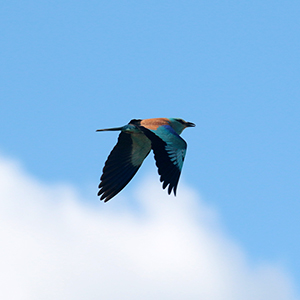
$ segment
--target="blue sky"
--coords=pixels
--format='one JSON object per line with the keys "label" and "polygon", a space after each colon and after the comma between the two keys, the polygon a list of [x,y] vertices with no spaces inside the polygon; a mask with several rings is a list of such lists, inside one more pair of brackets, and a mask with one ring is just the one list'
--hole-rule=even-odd
{"label": "blue sky", "polygon": [[[103,165],[117,138],[116,133],[95,133],[95,129],[124,125],[132,118],[177,117],[196,123],[197,127],[184,131],[183,136],[188,143],[188,150],[178,191],[186,185],[198,192],[206,204],[214,208],[220,216],[223,230],[242,247],[254,265],[263,261],[278,262],[284,266],[299,290],[300,283],[299,202],[300,191],[299,132],[300,25],[299,20],[300,4],[295,1],[113,1],[2,1],[0,12],[1,46],[0,53],[0,127],[0,156],[21,162],[26,172],[41,182],[50,185],[64,183],[75,186],[87,206],[95,203],[95,209],[102,209],[96,196],[97,186]],[[149,157],[130,185],[124,190],[124,194],[134,191],[149,174],[157,174],[153,159]],[[112,200],[118,204],[124,199],[119,196]],[[19,191],[20,202],[24,195]]]}

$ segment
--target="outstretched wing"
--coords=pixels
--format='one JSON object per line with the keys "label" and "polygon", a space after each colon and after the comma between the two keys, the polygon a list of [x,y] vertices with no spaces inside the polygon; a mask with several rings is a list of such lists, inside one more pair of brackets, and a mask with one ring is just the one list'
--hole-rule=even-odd
{"label": "outstretched wing", "polygon": [[167,125],[163,125],[154,131],[148,129],[142,126],[139,127],[144,133],[151,141],[151,146],[154,152],[154,155],[158,169],[158,172],[160,176],[160,181],[163,182],[163,186],[164,190],[168,185],[168,195],[173,191],[175,196],[176,194],[177,187],[183,164],[184,158],[186,153],[187,145],[185,141],[175,132],[171,126]]}
{"label": "outstretched wing", "polygon": [[103,173],[100,180],[98,196],[101,196],[100,199],[106,202],[116,195],[126,186],[136,173],[144,160],[151,150],[151,143],[149,139],[142,134],[134,134],[121,132],[118,138],[118,142],[110,153],[103,169]]}

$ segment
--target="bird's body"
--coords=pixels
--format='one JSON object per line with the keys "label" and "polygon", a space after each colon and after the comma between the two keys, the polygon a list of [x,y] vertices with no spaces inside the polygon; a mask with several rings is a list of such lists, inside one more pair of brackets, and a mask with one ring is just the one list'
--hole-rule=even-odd
{"label": "bird's body", "polygon": [[160,180],[163,184],[163,188],[168,187],[169,195],[173,189],[175,195],[186,151],[187,145],[185,141],[179,136],[184,129],[188,127],[194,127],[195,124],[176,118],[154,118],[145,120],[135,119],[131,120],[128,124],[120,127],[96,130],[99,131],[121,131],[117,143],[111,152],[105,164],[100,180],[98,196],[106,202],[120,192],[128,183],[133,177],[152,148],[159,174],[161,175]]}

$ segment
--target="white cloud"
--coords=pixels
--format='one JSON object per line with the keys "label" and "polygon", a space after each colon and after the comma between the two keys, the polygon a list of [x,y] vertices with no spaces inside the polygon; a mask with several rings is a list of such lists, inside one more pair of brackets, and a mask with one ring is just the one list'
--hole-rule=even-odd
{"label": "white cloud", "polygon": [[222,231],[216,212],[203,203],[195,191],[187,187],[181,181],[177,198],[169,197],[161,188],[156,179],[147,178],[133,197],[141,209],[138,211],[125,205],[124,197],[129,197],[126,191],[106,204],[97,201],[95,206],[85,204],[73,187],[62,185],[50,185],[44,184],[28,175],[17,163],[0,157],[0,299],[108,299],[149,299],[254,300],[296,300],[290,278],[282,268],[274,263],[255,265],[251,265],[242,250]]}

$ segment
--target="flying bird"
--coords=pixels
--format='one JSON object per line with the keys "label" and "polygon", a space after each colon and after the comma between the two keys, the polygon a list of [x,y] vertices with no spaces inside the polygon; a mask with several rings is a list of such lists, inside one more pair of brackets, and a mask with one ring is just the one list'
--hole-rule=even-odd
{"label": "flying bird", "polygon": [[121,131],[118,138],[118,141],[106,160],[100,180],[98,196],[106,202],[116,195],[126,186],[136,173],[152,148],[155,158],[163,188],[164,190],[168,185],[168,194],[171,194],[172,190],[175,195],[186,152],[187,146],[186,142],[179,136],[184,129],[188,127],[195,127],[195,123],[187,122],[178,118],[153,118],[151,119],[133,119],[128,124],[121,127],[102,129],[98,129],[97,132],[106,131]]}

